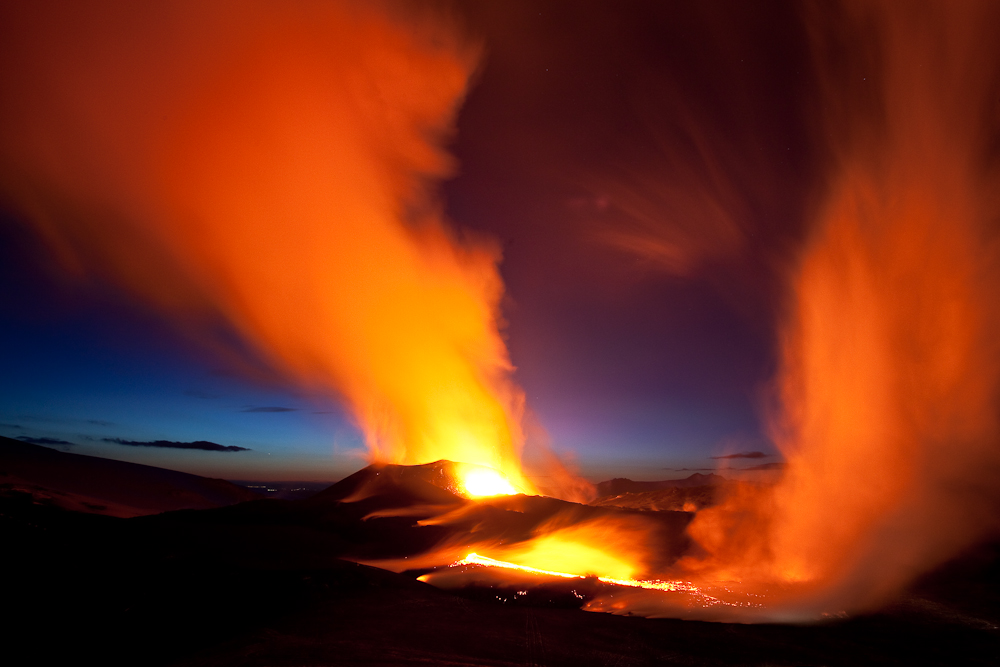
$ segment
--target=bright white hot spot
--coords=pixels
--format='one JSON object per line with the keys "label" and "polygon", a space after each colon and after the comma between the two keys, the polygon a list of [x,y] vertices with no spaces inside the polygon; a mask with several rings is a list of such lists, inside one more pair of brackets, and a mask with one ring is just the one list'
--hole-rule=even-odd
{"label": "bright white hot spot", "polygon": [[462,475],[462,484],[465,494],[471,497],[479,497],[517,494],[518,492],[503,474],[496,470],[484,467],[468,468]]}

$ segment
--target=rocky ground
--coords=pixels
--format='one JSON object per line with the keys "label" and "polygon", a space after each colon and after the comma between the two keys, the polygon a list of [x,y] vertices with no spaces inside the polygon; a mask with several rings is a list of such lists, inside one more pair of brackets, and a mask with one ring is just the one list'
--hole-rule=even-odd
{"label": "rocky ground", "polygon": [[[578,602],[559,591],[539,589],[518,597],[487,585],[446,592],[415,580],[416,572],[398,574],[344,560],[361,552],[385,556],[421,549],[441,533],[414,529],[412,517],[379,516],[380,510],[403,503],[437,506],[460,502],[434,482],[434,466],[384,476],[368,469],[305,501],[255,500],[223,508],[177,511],[130,519],[71,510],[12,488],[0,495],[1,584],[6,618],[2,637],[8,654],[27,656],[17,664],[240,665],[395,665],[418,664],[483,665],[1000,665],[1000,546],[984,543],[931,575],[877,613],[810,626],[729,624],[617,616],[580,611]],[[497,531],[511,514],[521,515],[520,531],[545,518],[561,500],[495,506],[472,518]],[[665,530],[683,530],[686,512],[663,513]],[[577,512],[636,511],[594,506]]]}

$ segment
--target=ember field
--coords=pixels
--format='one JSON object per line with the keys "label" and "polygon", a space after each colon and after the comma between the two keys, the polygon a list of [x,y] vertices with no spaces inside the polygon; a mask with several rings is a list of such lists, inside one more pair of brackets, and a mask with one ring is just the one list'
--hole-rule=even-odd
{"label": "ember field", "polygon": [[[50,483],[45,492],[10,473],[20,465],[5,446],[2,515],[5,605],[13,620],[5,629],[7,650],[31,657],[20,664],[59,664],[96,661],[102,664],[207,665],[453,664],[458,665],[829,665],[996,664],[1000,650],[1000,545],[986,542],[922,580],[877,613],[811,625],[734,624],[618,616],[580,611],[582,601],[558,586],[539,585],[520,596],[502,587],[475,585],[447,592],[415,580],[416,571],[399,574],[342,559],[421,553],[443,538],[440,528],[415,526],[415,517],[382,516],[361,520],[378,509],[417,507],[428,499],[418,497],[412,469],[378,485],[366,499],[351,501],[351,495],[374,478],[371,467],[306,500],[253,500],[214,509],[180,510],[126,519],[60,508],[51,499],[65,493]],[[496,530],[514,530],[493,505],[474,500],[493,516]],[[682,529],[684,512],[663,511],[661,519],[672,530]],[[105,483],[105,494],[130,481],[122,475]],[[609,511],[605,508],[579,506],[576,512]],[[67,454],[48,457],[53,467]],[[94,468],[115,462],[93,459]]]}

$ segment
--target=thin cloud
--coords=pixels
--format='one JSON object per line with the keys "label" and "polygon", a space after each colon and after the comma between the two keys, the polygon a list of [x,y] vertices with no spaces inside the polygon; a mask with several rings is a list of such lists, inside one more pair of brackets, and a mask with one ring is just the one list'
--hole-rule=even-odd
{"label": "thin cloud", "polygon": [[42,445],[74,445],[75,443],[59,439],[44,437],[18,436],[17,439],[31,444]]}
{"label": "thin cloud", "polygon": [[783,462],[771,462],[745,468],[742,470],[776,470],[783,469],[787,464]]}
{"label": "thin cloud", "polygon": [[740,458],[755,459],[766,458],[772,456],[759,451],[752,451],[748,452],[742,452],[733,454],[718,456],[711,456],[710,459],[735,459]]}
{"label": "thin cloud", "polygon": [[5,423],[0,423],[0,428],[19,429],[23,429],[22,425]]}
{"label": "thin cloud", "polygon": [[674,471],[679,472],[688,471],[692,472],[711,471],[715,471],[715,468],[699,468],[695,469],[683,468],[679,469],[665,468],[662,470],[669,471]]}
{"label": "thin cloud", "polygon": [[267,406],[263,407],[254,407],[245,409],[240,412],[248,413],[281,413],[297,411],[299,408],[295,408],[272,406]]}
{"label": "thin cloud", "polygon": [[112,422],[103,420],[89,419],[91,420],[86,420],[86,423],[101,426],[112,426],[116,425]]}
{"label": "thin cloud", "polygon": [[194,450],[226,452],[249,451],[249,449],[237,446],[225,446],[215,443],[207,441],[202,441],[184,442],[160,440],[152,441],[135,441],[118,438],[102,438],[102,441],[117,444],[135,447],[151,447]]}

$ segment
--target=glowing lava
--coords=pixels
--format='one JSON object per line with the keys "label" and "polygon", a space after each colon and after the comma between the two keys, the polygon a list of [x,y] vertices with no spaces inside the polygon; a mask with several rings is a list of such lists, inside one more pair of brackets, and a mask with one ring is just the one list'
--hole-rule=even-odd
{"label": "glowing lava", "polygon": [[513,495],[520,493],[500,471],[486,467],[469,465],[461,473],[461,482],[462,492],[469,497],[485,497],[503,495]]}
{"label": "glowing lava", "polygon": [[[553,576],[571,579],[586,579],[587,575],[567,573],[542,569],[494,559],[477,554],[473,552],[468,554],[465,558],[454,563],[450,567],[466,565],[479,565],[507,569],[517,570],[529,573]],[[687,582],[679,581],[647,580],[640,580],[628,578],[622,579],[610,577],[595,577],[599,582],[610,584],[638,588],[666,591],[680,591],[696,593],[700,593],[699,588]],[[425,574],[420,580],[425,581]]]}
{"label": "glowing lava", "polygon": [[764,620],[768,613],[763,601],[769,594],[782,594],[779,590],[763,591],[756,587],[746,587],[737,582],[709,582],[699,585],[683,580],[641,579],[586,575],[539,568],[491,558],[473,552],[448,566],[421,576],[418,580],[446,589],[458,589],[473,585],[518,591],[515,597],[529,594],[533,586],[539,584],[538,578],[550,577],[573,582],[569,593],[585,601],[581,608],[585,611],[667,617],[680,617],[705,620]]}

